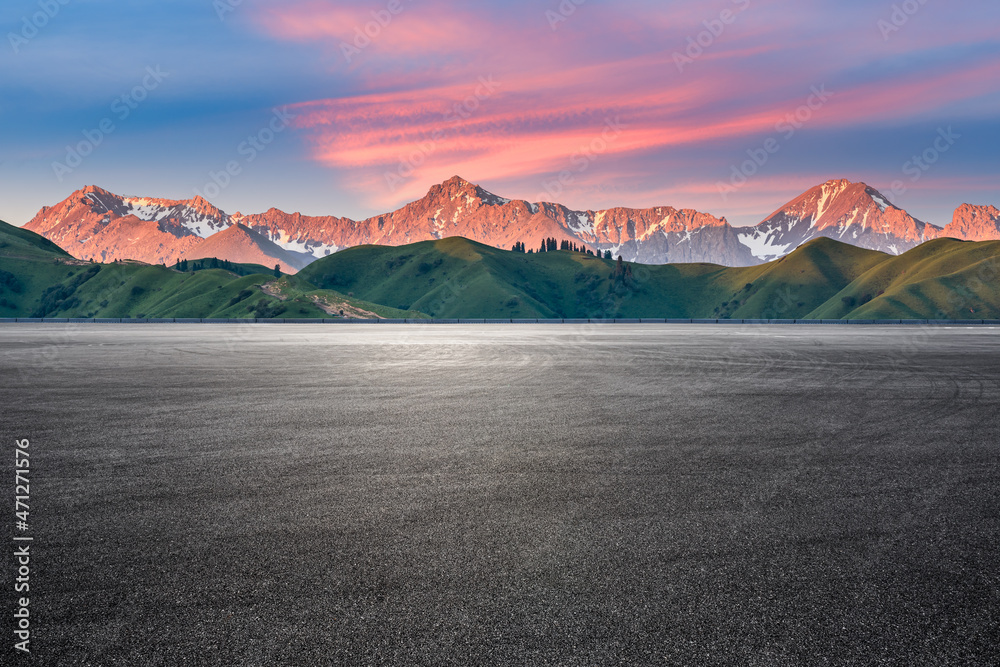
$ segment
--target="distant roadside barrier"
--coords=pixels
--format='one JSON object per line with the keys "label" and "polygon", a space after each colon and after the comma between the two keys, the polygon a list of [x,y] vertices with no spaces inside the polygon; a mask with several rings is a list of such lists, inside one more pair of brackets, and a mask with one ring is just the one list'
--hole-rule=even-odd
{"label": "distant roadside barrier", "polygon": [[762,325],[766,324],[843,325],[1000,325],[1000,320],[979,319],[965,320],[946,320],[894,319],[882,320],[864,319],[842,320],[778,319],[697,319],[631,318],[601,319],[521,319],[513,318],[461,319],[394,319],[306,318],[296,319],[282,318],[260,319],[176,318],[0,318],[0,324],[28,323],[81,324],[425,324],[429,325],[436,324],[729,324]]}

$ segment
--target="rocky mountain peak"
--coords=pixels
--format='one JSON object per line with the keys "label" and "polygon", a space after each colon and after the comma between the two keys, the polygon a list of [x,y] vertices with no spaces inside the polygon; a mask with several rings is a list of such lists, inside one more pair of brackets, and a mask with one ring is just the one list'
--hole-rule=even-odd
{"label": "rocky mountain peak", "polygon": [[602,253],[608,250],[628,263],[705,262],[742,267],[781,257],[814,238],[824,237],[895,254],[942,235],[975,240],[1000,238],[1000,214],[995,207],[962,205],[946,231],[914,218],[866,183],[833,178],[800,194],[755,226],[733,228],[725,219],[694,210],[662,206],[642,209],[621,207],[581,211],[551,202],[534,203],[501,197],[457,175],[429,188],[427,195],[396,210],[358,221],[334,216],[309,216],[271,208],[263,213],[228,215],[200,196],[180,201],[116,195],[93,184],[77,191],[62,202],[43,208],[26,227],[52,240],[75,256],[171,263],[177,256],[212,251],[233,262],[236,256],[266,264],[266,256],[295,268],[344,248],[365,244],[394,245],[459,236],[500,248],[520,246],[537,249],[546,238],[569,242]]}
{"label": "rocky mountain peak", "polygon": [[979,241],[1000,239],[1000,210],[991,205],[979,205],[963,204],[954,211],[952,222],[944,228],[942,235],[961,239]]}

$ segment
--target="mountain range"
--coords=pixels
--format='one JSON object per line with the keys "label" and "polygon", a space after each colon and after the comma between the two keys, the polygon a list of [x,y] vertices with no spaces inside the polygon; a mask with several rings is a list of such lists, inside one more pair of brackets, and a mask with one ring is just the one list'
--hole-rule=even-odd
{"label": "mountain range", "polygon": [[648,265],[612,260],[575,250],[555,250],[533,253],[504,250],[458,237],[394,246],[359,245],[318,260],[293,275],[275,275],[273,268],[217,260],[184,262],[173,268],[130,261],[99,263],[76,259],[50,241],[30,231],[0,222],[0,317],[251,318],[616,318],[623,317],[741,319],[1000,319],[1000,293],[995,286],[1000,270],[1000,241],[968,242],[946,238],[931,240],[897,256],[821,237],[812,239],[779,259],[748,267],[727,267],[704,263]]}
{"label": "mountain range", "polygon": [[1000,239],[1000,212],[995,207],[964,204],[955,210],[952,222],[943,228],[916,219],[869,185],[834,179],[806,191],[754,226],[736,227],[710,214],[665,206],[642,209],[624,208],[578,211],[559,204],[502,198],[457,176],[430,188],[426,196],[397,210],[360,221],[334,216],[309,216],[272,209],[259,214],[226,213],[199,196],[185,201],[123,196],[89,185],[56,205],[43,207],[23,228],[41,234],[77,257],[106,262],[127,259],[153,264],[173,264],[180,260],[214,257],[235,262],[277,266],[289,274],[344,248],[362,245],[399,245],[458,236],[502,249],[520,243],[535,250],[549,237],[642,264],[709,263],[731,266],[751,266],[779,258],[812,239],[825,236],[861,247],[898,255],[926,241],[944,237],[978,241]]}

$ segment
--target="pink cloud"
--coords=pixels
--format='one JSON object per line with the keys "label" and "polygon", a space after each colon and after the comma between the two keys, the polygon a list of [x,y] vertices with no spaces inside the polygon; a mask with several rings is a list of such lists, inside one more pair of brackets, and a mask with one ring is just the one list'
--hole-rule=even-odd
{"label": "pink cloud", "polygon": [[[761,137],[775,134],[776,123],[805,103],[810,90],[773,97],[757,82],[742,81],[738,74],[717,71],[710,77],[683,77],[664,89],[635,84],[665,66],[663,54],[616,63],[499,79],[493,92],[476,80],[468,83],[299,104],[298,126],[307,131],[316,161],[351,174],[351,179],[369,191],[375,205],[390,205],[421,195],[431,182],[455,173],[482,180],[503,180],[535,174],[540,182],[569,168],[582,157],[628,155],[705,142],[733,140],[754,148]],[[865,84],[846,89],[829,89],[834,94],[824,106],[809,112],[808,127],[834,127],[921,115],[946,103],[977,95],[984,77],[1000,77],[1000,63],[986,63],[962,72],[943,72],[934,77],[916,77],[891,83]],[[764,101],[734,109],[726,103],[752,92]],[[623,128],[619,133],[605,133],[606,122],[618,118]],[[782,84],[775,82],[772,89],[776,96]]]}
{"label": "pink cloud", "polygon": [[[393,70],[406,72],[435,56],[456,56],[458,63],[438,63],[438,67],[454,72],[503,56],[508,59],[524,50],[517,47],[527,37],[515,31],[500,31],[483,15],[453,4],[426,0],[391,0],[381,3],[308,0],[260,8],[253,14],[253,21],[264,33],[283,41],[318,44],[326,51],[336,53],[341,66],[378,61],[391,62]],[[394,76],[379,73],[383,83]],[[401,78],[411,84],[412,79]]]}
{"label": "pink cloud", "polygon": [[[625,187],[631,203],[650,203],[647,198],[681,195],[680,186],[649,185],[640,190],[629,183],[656,181],[649,173],[628,174],[651,155],[693,150],[700,145],[731,145],[733,160],[777,132],[776,123],[805,104],[813,83],[834,93],[828,102],[809,112],[805,128],[844,128],[928,117],[948,105],[981,97],[984,81],[1000,80],[1000,62],[941,64],[870,82],[848,73],[829,56],[850,42],[851,53],[841,58],[858,68],[889,49],[876,34],[858,37],[859,25],[807,32],[794,29],[800,18],[784,11],[784,3],[768,0],[753,3],[681,73],[673,56],[717,14],[691,3],[653,10],[588,3],[552,32],[539,10],[536,22],[524,15],[509,20],[488,11],[455,11],[449,4],[430,0],[403,6],[363,56],[377,58],[351,70],[356,79],[349,94],[297,104],[297,126],[307,139],[311,158],[335,171],[344,185],[364,195],[367,205],[379,210],[422,196],[429,185],[456,174],[485,183],[517,184],[526,198],[539,197],[543,183],[570,169],[576,174],[564,197],[572,199],[599,192],[620,196]],[[310,1],[265,10],[257,20],[273,37],[334,48],[373,19],[371,4]],[[741,195],[742,206],[773,205],[776,191],[790,193],[830,176],[822,173],[781,178],[785,185],[753,179],[760,196]],[[682,182],[689,197],[711,211],[732,205],[718,200],[717,182]],[[608,119],[619,119],[623,130],[611,137],[603,136]],[[575,170],[592,153],[595,169]],[[719,180],[728,175],[728,163],[719,166]],[[496,82],[485,91],[482,78]]]}

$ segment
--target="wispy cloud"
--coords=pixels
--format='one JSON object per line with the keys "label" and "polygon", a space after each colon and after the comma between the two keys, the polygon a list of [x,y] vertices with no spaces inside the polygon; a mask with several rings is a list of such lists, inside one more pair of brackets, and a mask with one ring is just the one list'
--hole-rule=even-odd
{"label": "wispy cloud", "polygon": [[[553,30],[546,12],[560,11],[560,0],[491,0],[462,4],[440,0],[244,0],[221,22],[208,2],[180,0],[121,13],[107,3],[70,3],[9,69],[8,93],[0,104],[8,121],[7,153],[50,156],[8,162],[4,177],[14,192],[39,173],[51,174],[51,161],[106,111],[107,100],[134,84],[134,63],[159,64],[176,74],[169,90],[80,170],[78,177],[110,187],[150,190],[141,171],[129,167],[137,155],[156,155],[157,180],[169,192],[188,193],[272,107],[288,105],[299,113],[295,133],[216,203],[241,209],[254,202],[362,217],[422,195],[430,185],[457,173],[514,196],[533,197],[564,170],[573,172],[558,198],[578,206],[667,204],[699,207],[727,216],[757,215],[764,199],[826,177],[898,178],[901,166],[938,126],[962,125],[963,143],[907,192],[907,201],[941,199],[936,188],[946,177],[978,199],[991,199],[976,184],[981,174],[996,176],[995,155],[1000,139],[1000,39],[995,35],[1000,5],[979,2],[973,11],[956,4],[927,3],[886,40],[876,24],[894,10],[892,2],[799,3],[792,12],[787,0],[656,1],[652,0],[590,0],[576,5]],[[835,96],[729,201],[719,201],[715,185],[808,96],[811,87],[825,85]],[[606,121],[618,117],[624,128],[604,147],[599,140]],[[593,144],[601,149],[583,172],[573,160]],[[475,96],[481,76],[498,82],[489,96]],[[698,54],[679,72],[675,55]],[[15,25],[24,12],[11,7],[5,15]],[[52,178],[52,201],[66,195]],[[385,172],[406,174],[388,187]]]}
{"label": "wispy cloud", "polygon": [[[351,183],[368,191],[374,204],[389,205],[422,194],[428,184],[453,172],[488,181],[535,177],[539,179],[565,168],[572,157],[586,151],[608,119],[620,119],[627,129],[601,153],[640,155],[684,145],[731,141],[737,148],[757,137],[776,132],[778,123],[806,102],[810,88],[790,92],[785,82],[761,83],[722,68],[710,77],[682,77],[662,86],[643,86],[669,64],[665,54],[547,73],[498,76],[498,92],[462,118],[452,110],[475,89],[475,82],[308,102],[298,105],[299,127],[307,132],[315,160],[352,174]],[[927,114],[944,105],[981,95],[981,81],[1000,76],[1000,63],[988,62],[958,71],[946,70],[931,76],[911,76],[889,82],[863,83],[844,88],[828,87],[833,100],[810,120],[810,127],[849,127],[859,124],[898,121]],[[412,169],[403,188],[387,189],[384,174],[412,153],[422,151],[432,141],[435,150]],[[745,100],[744,106],[733,108],[730,103],[733,98]]]}

